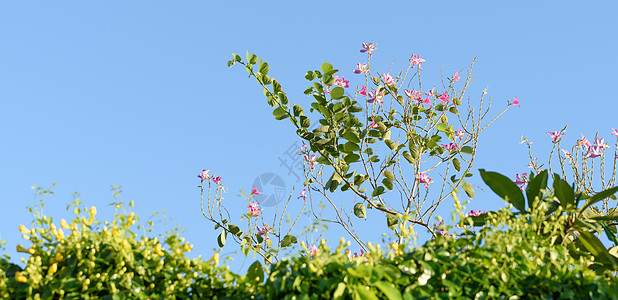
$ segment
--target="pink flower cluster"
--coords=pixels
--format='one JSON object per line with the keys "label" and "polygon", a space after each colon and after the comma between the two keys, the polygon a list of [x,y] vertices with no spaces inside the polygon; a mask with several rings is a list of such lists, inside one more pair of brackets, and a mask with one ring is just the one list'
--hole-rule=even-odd
{"label": "pink flower cluster", "polygon": [[369,68],[366,63],[360,64],[362,63],[357,63],[357,69],[353,71],[353,73],[358,74],[364,74],[369,72]]}
{"label": "pink flower cluster", "polygon": [[457,145],[457,144],[451,142],[447,145],[443,144],[440,144],[448,151],[452,151],[456,150],[458,146]]}
{"label": "pink flower cluster", "polygon": [[258,203],[254,201],[252,201],[248,207],[250,216],[253,217],[258,217],[261,210]]}
{"label": "pink flower cluster", "polygon": [[[201,183],[202,182],[205,180],[209,180],[212,178],[209,176],[210,170],[206,170],[204,169],[201,173],[196,176],[201,179]],[[212,180],[215,184],[219,184],[219,183],[222,179],[223,178],[219,176],[217,177],[213,177]]]}
{"label": "pink flower cluster", "polygon": [[559,131],[555,131],[553,132],[547,132],[547,134],[549,134],[553,140],[552,142],[555,143],[559,141],[561,136],[566,134],[564,133]]}
{"label": "pink flower cluster", "polygon": [[362,249],[357,254],[356,252],[352,255],[348,254],[349,259],[352,260],[356,258],[358,258],[362,257],[366,260],[364,261],[368,261],[367,257],[365,257],[366,252]]}
{"label": "pink flower cluster", "polygon": [[318,248],[313,245],[310,245],[309,256],[312,257],[316,255],[319,250],[318,249]]}
{"label": "pink flower cluster", "polygon": [[362,53],[363,53],[367,52],[371,58],[372,55],[372,52],[376,50],[377,48],[378,47],[374,46],[373,42],[368,43],[363,42],[362,44],[362,48],[364,48],[359,51]]}
{"label": "pink flower cluster", "polygon": [[465,217],[472,216],[479,216],[486,213],[486,212],[479,210],[476,211],[472,210],[470,212],[466,213]]}
{"label": "pink flower cluster", "polygon": [[[438,228],[444,225],[444,224],[443,220],[440,220],[440,222],[434,225],[434,229],[437,230],[438,230]],[[448,236],[448,234],[444,228],[443,228],[439,230],[439,233],[444,236]]]}
{"label": "pink flower cluster", "polygon": [[344,76],[343,75],[340,79],[335,73],[334,77],[335,81],[335,85],[337,85],[344,88],[349,88],[349,80],[345,80]]}
{"label": "pink flower cluster", "polygon": [[256,226],[257,232],[258,230],[258,235],[262,236],[265,239],[269,239],[269,237],[267,235],[270,230],[272,230],[271,228],[266,225],[262,225],[264,226]]}
{"label": "pink flower cluster", "polygon": [[427,95],[425,99],[422,99],[422,95],[423,95],[421,91],[417,91],[404,89],[404,91],[405,95],[413,101],[417,105],[421,103],[423,104],[430,105],[431,101],[429,100],[429,96]]}
{"label": "pink flower cluster", "polygon": [[419,174],[416,179],[418,182],[424,184],[424,187],[427,188],[428,188],[428,184],[434,182],[431,180],[433,179],[429,177],[428,174],[419,173]]}
{"label": "pink flower cluster", "polygon": [[411,65],[412,63],[412,67],[413,69],[415,65],[418,65],[420,71],[421,69],[422,71],[421,64],[427,61],[419,57],[421,56],[417,54],[413,54],[411,59],[410,60]]}
{"label": "pink flower cluster", "polygon": [[371,92],[367,93],[368,98],[367,101],[369,103],[373,103],[374,101],[381,104],[383,103],[384,92],[380,90],[374,90],[374,92]]}
{"label": "pink flower cluster", "polygon": [[[577,142],[577,144],[583,148],[584,148],[587,153],[586,157],[589,158],[594,158],[602,156],[603,154],[604,149],[609,148],[609,146],[605,143],[603,138],[595,138],[595,142],[596,143],[592,144],[582,135],[582,139]],[[614,132],[611,133],[614,134]]]}

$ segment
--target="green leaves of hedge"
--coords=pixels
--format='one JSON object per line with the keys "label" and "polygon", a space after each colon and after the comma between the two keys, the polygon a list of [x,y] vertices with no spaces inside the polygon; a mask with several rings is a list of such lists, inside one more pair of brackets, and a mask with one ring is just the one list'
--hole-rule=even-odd
{"label": "green leaves of hedge", "polygon": [[487,172],[483,169],[479,169],[481,177],[486,184],[499,196],[506,201],[512,204],[517,209],[522,212],[525,212],[525,200],[523,195],[520,189],[515,183],[505,176],[495,172]]}

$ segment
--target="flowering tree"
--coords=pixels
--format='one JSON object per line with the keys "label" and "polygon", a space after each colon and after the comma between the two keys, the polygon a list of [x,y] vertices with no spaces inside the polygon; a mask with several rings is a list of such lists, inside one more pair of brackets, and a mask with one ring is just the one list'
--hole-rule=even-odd
{"label": "flowering tree", "polygon": [[[377,48],[373,43],[363,43],[362,53],[366,53],[366,62],[358,63],[353,73],[360,75],[358,88],[351,90],[350,81],[329,63],[322,64],[319,70],[308,71],[304,78],[312,83],[304,92],[312,100],[308,106],[289,102],[288,97],[278,81],[268,76],[270,66],[253,54],[247,53],[246,62],[236,53],[228,65],[242,64],[263,88],[268,104],[274,108],[273,114],[277,120],[289,119],[299,136],[306,142],[299,152],[305,162],[305,173],[308,196],[319,194],[333,211],[333,217],[326,217],[317,211],[311,211],[317,219],[338,224],[367,252],[367,245],[354,229],[352,214],[361,219],[367,219],[367,209],[373,209],[383,213],[397,243],[406,243],[412,234],[412,228],[418,225],[435,235],[429,221],[439,205],[448,198],[452,191],[462,187],[470,198],[474,197],[473,186],[464,180],[472,175],[471,170],[481,132],[512,105],[519,105],[519,101],[507,102],[505,109],[488,122],[484,122],[492,103],[485,99],[485,90],[480,96],[480,104],[477,109],[468,101],[465,113],[459,113],[466,90],[471,82],[471,70],[463,81],[458,71],[442,82],[441,88],[434,86],[430,89],[423,87],[421,79],[423,59],[417,54],[413,54],[406,69],[398,74],[372,72],[371,58]],[[332,196],[337,190],[346,191],[354,196],[354,202],[347,203]],[[310,129],[314,123],[319,124]]]}

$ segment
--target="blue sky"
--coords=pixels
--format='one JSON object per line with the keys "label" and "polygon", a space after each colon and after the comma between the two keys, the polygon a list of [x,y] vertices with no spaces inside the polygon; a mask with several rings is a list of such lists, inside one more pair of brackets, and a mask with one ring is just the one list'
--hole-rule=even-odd
{"label": "blue sky", "polygon": [[[617,4],[607,1],[585,6],[565,0],[558,5],[535,1],[510,3],[494,1],[473,2],[447,1],[436,3],[289,1],[258,4],[252,1],[214,4],[200,1],[170,1],[42,2],[5,2],[0,5],[0,141],[0,237],[7,241],[6,252],[15,257],[15,246],[22,241],[17,227],[32,220],[24,207],[34,204],[31,185],[46,187],[56,182],[55,195],[47,199],[46,212],[57,219],[69,216],[64,209],[74,192],[79,192],[85,204],[98,206],[102,216],[109,216],[113,210],[104,207],[113,200],[110,184],[123,185],[123,199],[135,201],[135,210],[145,219],[155,211],[167,211],[170,225],[180,223],[196,254],[212,255],[217,234],[199,212],[198,172],[205,168],[218,172],[228,189],[229,207],[245,209],[246,201],[236,196],[241,187],[249,188],[258,175],[269,172],[281,175],[288,189],[297,182],[278,161],[290,147],[300,141],[288,121],[275,121],[258,85],[240,68],[226,68],[232,53],[254,52],[270,64],[270,75],[280,81],[291,100],[307,105],[310,101],[302,93],[307,85],[303,77],[307,70],[317,69],[325,60],[333,64],[347,78],[354,79],[352,69],[366,57],[359,53],[361,42],[375,42],[378,48],[373,59],[374,70],[388,70],[392,62],[405,62],[413,52],[428,60],[423,66],[425,84],[437,84],[441,69],[446,75],[466,67],[477,57],[473,75],[476,79],[469,94],[473,98],[486,88],[497,110],[516,95],[522,104],[499,119],[481,138],[475,169],[495,170],[510,176],[526,170],[528,150],[518,142],[523,134],[535,143],[535,152],[544,160],[552,144],[546,132],[557,130],[569,123],[565,142],[574,143],[581,133],[592,137],[596,132],[610,141],[610,130],[617,127],[613,91],[618,80],[615,33]],[[477,191],[477,195],[468,208],[488,210],[503,206],[490,191]],[[380,223],[369,232],[379,240],[384,219],[369,221]],[[326,236],[336,241],[342,234],[336,230]],[[236,246],[229,244],[223,253],[233,252]],[[449,215],[450,203],[441,213]],[[477,173],[473,182],[482,186]]]}

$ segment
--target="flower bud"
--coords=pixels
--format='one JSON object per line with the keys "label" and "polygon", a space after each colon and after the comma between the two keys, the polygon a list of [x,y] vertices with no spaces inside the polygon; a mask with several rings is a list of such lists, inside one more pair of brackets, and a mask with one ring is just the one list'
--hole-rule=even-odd
{"label": "flower bud", "polygon": [[62,228],[69,229],[70,229],[70,227],[66,220],[65,219],[61,219],[61,223],[60,223]]}
{"label": "flower bud", "polygon": [[89,212],[91,216],[95,216],[97,214],[97,210],[95,206],[92,206],[89,211]]}
{"label": "flower bud", "polygon": [[52,275],[57,272],[57,263],[53,263],[50,267],[47,274],[50,275]]}
{"label": "flower bud", "polygon": [[24,276],[22,272],[16,272],[15,275],[15,280],[19,282],[26,283],[28,283],[28,279]]}
{"label": "flower bud", "polygon": [[20,225],[19,228],[20,232],[22,232],[24,234],[31,234],[31,231],[23,225]]}

